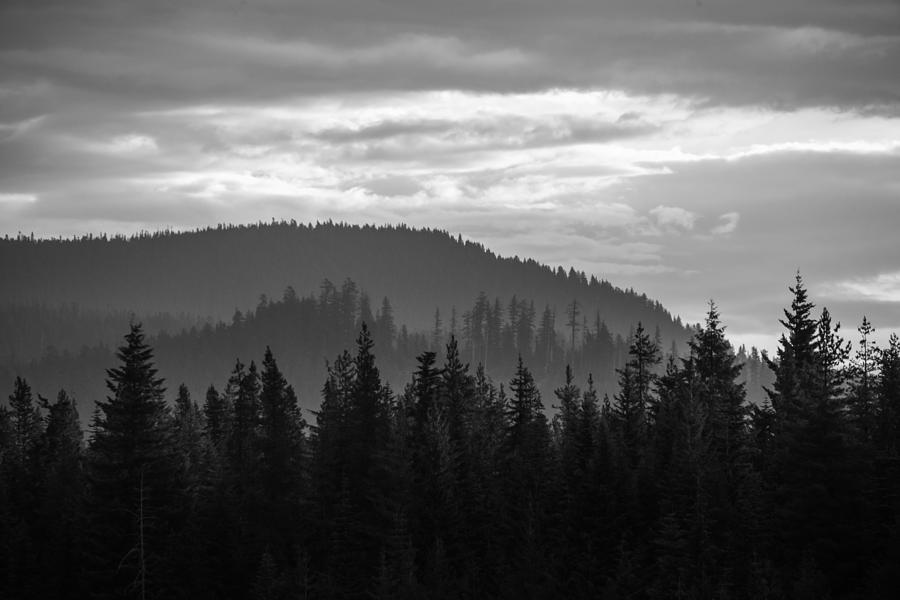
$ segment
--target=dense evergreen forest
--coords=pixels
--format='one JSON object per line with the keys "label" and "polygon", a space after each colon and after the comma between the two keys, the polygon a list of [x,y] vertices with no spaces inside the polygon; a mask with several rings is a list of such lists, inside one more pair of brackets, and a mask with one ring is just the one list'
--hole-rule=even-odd
{"label": "dense evergreen forest", "polygon": [[[541,344],[528,344],[502,380],[485,375],[484,361],[510,359],[451,332],[441,337],[442,352],[415,349],[404,386],[388,386],[381,372],[381,355],[392,351],[376,339],[389,311],[355,321],[351,348],[333,350],[314,413],[305,415],[267,340],[257,340],[262,362],[231,360],[199,398],[180,385],[172,403],[165,401],[166,388],[179,382],[161,368],[141,325],[134,322],[106,369],[107,399],[96,402],[85,436],[75,404],[64,390],[51,400],[39,396],[24,378],[17,378],[0,421],[0,598],[288,598],[894,598],[900,585],[900,343],[895,335],[884,349],[872,345],[872,326],[864,318],[853,349],[826,311],[817,312],[798,276],[782,321],[784,329],[775,357],[764,358],[774,377],[762,405],[748,403],[740,365],[714,305],[679,357],[668,353],[638,319],[627,339],[612,394],[601,394],[592,376],[541,356]],[[544,369],[561,369],[563,383],[549,396],[539,393],[535,376]],[[286,294],[285,301],[261,305],[252,320],[305,301]]]}

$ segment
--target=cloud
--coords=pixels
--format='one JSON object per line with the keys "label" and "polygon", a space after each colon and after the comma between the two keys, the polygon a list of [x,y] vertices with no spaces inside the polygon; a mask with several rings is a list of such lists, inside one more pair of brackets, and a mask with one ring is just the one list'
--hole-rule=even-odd
{"label": "cloud", "polygon": [[26,204],[36,202],[37,199],[35,195],[31,194],[17,193],[6,193],[0,192],[0,204],[5,205],[13,205],[11,206]]}
{"label": "cloud", "polygon": [[858,278],[826,284],[820,287],[820,293],[827,297],[832,297],[841,300],[861,300],[891,303],[900,303],[900,270],[895,272],[883,273],[864,278]]}
{"label": "cloud", "polygon": [[49,81],[60,94],[52,102],[62,106],[71,95],[89,94],[109,102],[155,105],[161,101],[202,103],[217,100],[272,102],[276,98],[378,91],[460,90],[509,93],[562,88],[622,89],[632,94],[672,93],[712,105],[797,107],[822,106],[896,114],[900,95],[894,69],[900,55],[900,39],[894,26],[900,18],[900,6],[892,0],[854,1],[852,8],[837,0],[796,0],[788,7],[776,0],[759,0],[751,9],[734,0],[701,4],[663,0],[560,0],[551,7],[535,0],[524,0],[508,6],[494,2],[460,1],[451,11],[432,3],[390,0],[369,6],[350,0],[291,2],[257,1],[231,6],[209,0],[169,3],[153,9],[103,0],[85,0],[74,7],[42,1],[3,3],[0,60],[8,83],[24,86]]}
{"label": "cloud", "polygon": [[740,213],[736,212],[731,212],[720,215],[719,220],[719,224],[712,228],[711,232],[715,235],[726,235],[734,232],[737,228],[740,217]]}
{"label": "cloud", "polygon": [[697,219],[697,215],[687,210],[677,207],[659,205],[648,212],[655,219],[655,223],[661,228],[665,230],[679,230],[688,231],[692,230]]}
{"label": "cloud", "polygon": [[89,152],[114,155],[140,153],[154,153],[158,151],[158,147],[155,140],[152,136],[137,134],[126,134],[122,135],[117,135],[107,139],[95,140],[87,140],[82,143],[82,149]]}
{"label": "cloud", "polygon": [[[899,318],[881,306],[891,290],[882,274],[896,272],[895,224],[900,214],[895,195],[900,188],[900,151],[856,153],[783,150],[731,159],[707,159],[667,163],[669,175],[633,178],[621,185],[626,203],[647,210],[664,202],[684,208],[722,226],[728,213],[739,213],[739,235],[675,236],[666,239],[660,262],[674,270],[651,277],[619,277],[620,283],[643,290],[691,322],[703,318],[701,298],[715,298],[731,334],[766,335],[774,343],[781,328],[778,322],[781,307],[789,302],[788,286],[798,268],[812,291],[812,301],[829,306],[838,321],[856,323],[863,313],[878,319],[876,326],[896,326]],[[833,282],[862,281],[870,292],[869,296],[836,293]]]}

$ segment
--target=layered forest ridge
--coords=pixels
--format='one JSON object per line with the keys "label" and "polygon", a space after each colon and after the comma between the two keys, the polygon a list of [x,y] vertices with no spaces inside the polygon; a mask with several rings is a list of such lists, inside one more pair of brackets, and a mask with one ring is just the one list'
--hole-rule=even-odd
{"label": "layered forest ridge", "polygon": [[[27,237],[0,240],[0,376],[8,388],[17,374],[39,383],[38,391],[48,397],[64,386],[88,415],[95,400],[105,398],[104,371],[114,361],[113,350],[132,319],[142,322],[156,350],[160,371],[172,384],[183,383],[197,395],[220,380],[222,372],[237,361],[259,361],[267,344],[280,357],[286,377],[298,390],[301,405],[313,409],[319,402],[326,363],[352,344],[362,322],[369,324],[386,381],[399,390],[408,381],[408,367],[423,350],[442,351],[451,337],[458,338],[462,359],[501,381],[511,376],[519,355],[533,369],[540,390],[547,395],[561,383],[566,364],[581,378],[592,373],[600,395],[615,392],[615,370],[624,364],[630,332],[640,322],[666,354],[683,350],[692,331],[656,301],[574,269],[552,268],[529,259],[499,257],[479,244],[435,230],[322,223],[311,225],[282,222],[245,226],[225,226],[184,233],[165,232],[127,237],[38,240]],[[740,351],[751,400],[758,401],[768,374],[757,353]]]}
{"label": "layered forest ridge", "polygon": [[[864,317],[856,346],[842,338],[827,309],[816,310],[798,273],[774,358],[733,349],[714,303],[702,325],[687,329],[657,303],[584,274],[496,256],[438,231],[278,224],[121,239],[3,242],[3,271],[18,289],[3,300],[9,394],[0,415],[0,597],[11,598],[81,597],[417,599],[424,598],[877,598],[896,596],[900,492],[900,338],[879,349]],[[213,288],[205,316],[187,311],[206,277]],[[206,255],[211,263],[179,264],[177,248],[191,241],[207,245],[183,256]],[[244,285],[264,289],[253,305],[223,318],[224,307],[246,300]],[[332,240],[332,253],[296,241],[310,235]],[[755,404],[746,389],[763,385],[767,397]],[[434,306],[406,312],[412,295]],[[405,269],[389,252],[408,245]],[[443,273],[422,287],[420,272]],[[110,346],[103,336],[126,333]],[[468,268],[450,267],[468,255]]]}
{"label": "layered forest ridge", "polygon": [[[563,370],[564,383],[548,396],[539,393],[533,372],[519,357],[510,377],[499,382],[463,362],[454,337],[441,357],[423,350],[406,369],[408,384],[398,391],[385,383],[378,354],[393,352],[372,338],[386,318],[361,323],[355,342],[328,366],[316,411],[304,412],[273,351],[267,347],[259,364],[238,362],[199,398],[181,384],[172,400],[141,326],[133,322],[104,373],[109,396],[96,402],[86,436],[77,408],[64,390],[52,400],[35,395],[27,380],[16,377],[7,405],[0,410],[0,598],[320,598],[333,600],[463,598],[736,599],[893,598],[900,587],[896,566],[900,551],[900,339],[894,334],[883,350],[871,344],[873,327],[864,318],[853,353],[825,308],[818,314],[798,274],[775,357],[768,362],[775,376],[762,406],[748,405],[736,358],[714,304],[690,341],[685,358],[664,360],[656,338],[640,325],[634,328],[613,396],[600,398],[590,376],[578,381],[569,367]],[[334,290],[320,301],[288,295],[221,329],[232,332],[264,331],[247,323],[281,323],[290,314],[304,315],[330,329],[338,295]],[[191,347],[193,333],[169,344]]]}

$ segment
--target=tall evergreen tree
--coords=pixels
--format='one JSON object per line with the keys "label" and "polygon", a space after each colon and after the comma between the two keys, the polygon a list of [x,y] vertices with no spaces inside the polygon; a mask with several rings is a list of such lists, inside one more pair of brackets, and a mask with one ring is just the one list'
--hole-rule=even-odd
{"label": "tall evergreen tree", "polygon": [[230,435],[226,445],[232,473],[242,491],[248,491],[253,487],[256,470],[258,447],[259,405],[259,378],[255,362],[251,361],[247,370],[239,359],[237,360],[226,388],[226,396],[228,404],[233,407],[233,417]]}
{"label": "tall evergreen tree", "polygon": [[539,597],[548,592],[549,574],[553,567],[546,554],[549,535],[547,513],[550,509],[551,465],[549,432],[541,398],[531,373],[519,357],[514,378],[510,382],[510,394],[507,411],[506,486],[505,520],[507,528],[505,537],[509,574],[510,593],[520,597]]}
{"label": "tall evergreen tree", "polygon": [[808,400],[807,396],[814,387],[819,346],[818,331],[818,322],[812,318],[813,305],[808,299],[808,295],[799,272],[795,280],[795,285],[789,289],[793,295],[790,309],[784,309],[784,318],[779,321],[786,330],[781,336],[775,360],[765,357],[766,362],[775,375],[775,380],[771,389],[767,391],[780,423],[793,420],[795,414]]}
{"label": "tall evergreen tree", "polygon": [[877,410],[878,420],[877,446],[882,454],[897,457],[900,452],[900,339],[896,334],[892,334],[889,339],[887,347],[881,351],[877,386],[878,390],[878,406]]}
{"label": "tall evergreen tree", "polygon": [[120,364],[107,370],[107,385],[110,395],[106,400],[97,402],[89,451],[89,474],[93,507],[94,564],[96,584],[92,586],[101,595],[136,597],[150,593],[161,594],[171,580],[167,571],[173,565],[167,564],[174,497],[180,488],[170,412],[164,400],[164,383],[153,363],[153,350],[147,345],[141,325],[134,323],[116,355]]}
{"label": "tall evergreen tree", "polygon": [[[775,374],[775,384],[769,393],[775,413],[774,462],[771,485],[774,493],[776,544],[774,549],[780,556],[785,587],[790,588],[793,582],[813,571],[825,573],[832,591],[840,594],[854,584],[852,572],[858,559],[865,510],[862,489],[865,465],[853,443],[846,417],[846,401],[824,392],[822,368],[833,360],[824,358],[823,339],[819,336],[826,331],[810,316],[814,306],[809,300],[799,274],[792,288],[793,301],[782,322],[787,331],[781,336],[776,360],[768,361]],[[834,348],[842,347],[841,341],[825,339]],[[828,378],[834,382],[837,376],[833,372]]]}
{"label": "tall evergreen tree", "polygon": [[220,457],[225,457],[225,446],[230,436],[233,417],[233,408],[230,404],[228,396],[220,394],[212,384],[207,390],[203,410],[204,418],[204,430],[206,438],[215,454]]}
{"label": "tall evergreen tree", "polygon": [[180,384],[176,398],[173,424],[174,430],[174,440],[181,463],[183,481],[190,495],[194,497],[199,493],[199,488],[205,467],[204,456],[204,446],[202,438],[204,427],[201,410],[191,398],[190,392],[185,385]]}
{"label": "tall evergreen tree", "polygon": [[24,470],[36,465],[41,441],[42,427],[42,419],[39,407],[33,396],[31,386],[22,377],[16,377],[13,394],[9,396],[9,404],[11,411],[12,435],[12,452],[13,460],[17,461]]}
{"label": "tall evergreen tree", "polygon": [[876,426],[876,386],[879,350],[874,339],[874,328],[865,316],[858,330],[860,338],[851,368],[850,395],[848,399],[850,413],[860,439],[863,443],[868,444],[872,443]]}
{"label": "tall evergreen tree", "polygon": [[8,547],[0,551],[7,559],[8,570],[7,587],[11,596],[36,597],[39,582],[36,546],[39,540],[35,530],[39,517],[36,510],[41,494],[43,425],[39,407],[33,395],[31,387],[24,378],[16,377],[13,392],[9,397],[9,411],[0,416],[0,425],[4,430],[0,434],[4,439],[0,451],[0,489],[0,511],[6,504],[10,515],[0,515],[0,534],[7,538]]}
{"label": "tall evergreen tree", "polygon": [[633,468],[637,466],[641,456],[650,417],[652,413],[650,409],[655,400],[653,393],[653,386],[657,379],[655,368],[660,360],[659,348],[655,344],[639,322],[631,340],[628,359],[623,369],[619,370],[620,392],[615,396],[614,417],[616,427],[622,438],[629,464]]}
{"label": "tall evergreen tree", "polygon": [[83,436],[74,400],[61,389],[54,403],[44,402],[47,413],[43,447],[42,470],[43,488],[38,510],[40,525],[38,529],[42,544],[38,555],[41,559],[41,569],[40,590],[45,597],[66,598],[80,598],[88,591],[84,587],[83,543],[86,526],[84,521],[85,499],[84,457]]}
{"label": "tall evergreen tree", "polygon": [[263,543],[274,560],[283,566],[292,565],[297,558],[299,550],[294,543],[300,524],[301,515],[298,511],[303,497],[305,440],[305,423],[300,412],[296,395],[279,369],[271,350],[267,346],[262,366],[260,401],[259,478],[262,490],[261,522],[260,526]]}
{"label": "tall evergreen tree", "polygon": [[819,342],[817,373],[817,388],[815,395],[832,402],[840,403],[844,400],[848,375],[847,362],[850,356],[851,346],[850,341],[844,341],[840,334],[840,323],[833,323],[828,308],[823,308],[818,324],[818,330],[817,335]]}

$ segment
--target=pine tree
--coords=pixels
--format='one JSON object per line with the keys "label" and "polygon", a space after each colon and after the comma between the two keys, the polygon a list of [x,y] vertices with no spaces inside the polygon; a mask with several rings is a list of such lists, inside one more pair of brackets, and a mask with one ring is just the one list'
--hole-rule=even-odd
{"label": "pine tree", "polygon": [[262,504],[259,513],[262,542],[269,550],[276,561],[285,566],[293,563],[296,557],[293,541],[300,524],[299,507],[303,498],[304,432],[306,424],[301,415],[296,395],[279,369],[271,350],[267,347],[262,365],[260,403],[259,463],[258,468],[262,494]]}
{"label": "pine tree", "polygon": [[353,359],[346,349],[327,367],[328,375],[322,391],[322,402],[319,410],[315,413],[316,423],[311,429],[312,464],[311,491],[315,513],[313,536],[313,546],[320,549],[319,553],[311,555],[313,572],[322,573],[320,587],[325,591],[334,591],[338,585],[339,574],[349,568],[354,555],[350,529],[355,520],[349,500],[348,483],[349,464],[347,453],[350,432],[348,419],[353,383]]}
{"label": "pine tree", "polygon": [[380,537],[390,527],[390,515],[384,510],[386,498],[390,497],[389,479],[386,475],[387,465],[385,461],[389,442],[391,398],[390,389],[382,383],[373,352],[373,341],[367,326],[363,323],[357,341],[357,352],[352,364],[353,375],[350,385],[345,421],[346,435],[342,462],[345,466],[347,511],[344,517],[358,552],[358,561],[355,580],[361,589],[369,589],[376,579],[380,554]]}
{"label": "pine tree", "polygon": [[889,597],[900,585],[900,575],[896,568],[900,555],[900,340],[895,333],[889,337],[887,346],[880,352],[877,385],[877,428],[875,434],[875,471],[873,497],[874,513],[873,518],[876,544],[880,552],[872,553],[881,559],[871,569],[869,588],[870,597]]}
{"label": "pine tree", "polygon": [[459,446],[464,438],[466,425],[469,419],[469,412],[472,404],[473,382],[468,370],[468,365],[461,362],[455,338],[451,338],[446,349],[446,359],[440,375],[439,398],[440,403],[447,416],[451,440],[455,446]]}
{"label": "pine tree", "polygon": [[567,366],[565,373],[565,384],[554,392],[559,402],[559,406],[555,407],[559,411],[554,420],[557,430],[557,440],[564,479],[565,493],[571,497],[573,488],[577,487],[579,479],[583,476],[582,453],[584,449],[580,447],[579,427],[582,423],[581,414],[581,390],[575,385],[571,367]]}
{"label": "pine tree", "polygon": [[41,559],[41,590],[44,597],[77,598],[86,593],[82,583],[84,578],[82,545],[85,528],[84,518],[86,485],[84,474],[84,459],[83,436],[75,403],[62,389],[53,404],[45,403],[47,414],[43,445],[43,487],[39,510],[39,517],[42,545],[39,555]]}
{"label": "pine tree", "polygon": [[[794,287],[792,305],[781,322],[787,330],[781,337],[776,359],[768,362],[775,374],[774,387],[769,392],[775,415],[772,482],[776,546],[786,581],[803,576],[803,570],[811,561],[827,575],[834,592],[852,588],[854,564],[858,559],[865,511],[862,490],[866,467],[852,441],[845,415],[845,403],[823,387],[823,368],[834,361],[836,349],[844,346],[839,339],[832,339],[834,330],[824,339],[819,335],[829,329],[811,318],[812,307],[799,274]],[[834,383],[839,375],[832,373],[827,378]]]}
{"label": "pine tree", "polygon": [[182,475],[186,488],[191,496],[196,497],[205,466],[204,461],[204,448],[202,438],[204,427],[202,420],[202,414],[197,404],[192,401],[189,390],[185,385],[180,384],[175,402],[174,427],[174,434],[175,444],[181,461]]}
{"label": "pine tree", "polygon": [[[410,433],[413,437],[411,443],[416,446],[421,440],[421,434],[429,414],[437,404],[440,378],[440,371],[435,368],[436,353],[428,350],[417,357],[418,366],[413,376],[412,401],[408,407],[409,414],[407,416],[411,421]],[[455,339],[451,338],[450,343],[455,346]]]}
{"label": "pine tree", "polygon": [[97,579],[95,588],[111,594],[143,595],[149,590],[165,590],[165,560],[168,549],[169,531],[176,494],[180,487],[170,413],[164,399],[164,383],[153,363],[153,350],[147,345],[141,324],[134,324],[116,355],[121,364],[107,370],[107,387],[111,395],[104,401],[99,401],[92,425],[89,470],[93,508],[94,565]]}
{"label": "pine tree", "polygon": [[877,437],[877,447],[883,455],[897,457],[900,452],[900,338],[895,334],[891,334],[887,347],[881,352],[877,385],[878,406],[877,411],[878,432]]}
{"label": "pine tree", "polygon": [[846,365],[850,354],[851,346],[849,341],[845,342],[840,334],[840,323],[832,323],[831,316],[827,308],[823,308],[818,325],[819,355],[817,375],[817,396],[830,401],[840,403],[844,401],[846,384],[848,376]]}
{"label": "pine tree", "polygon": [[31,388],[27,381],[17,376],[14,383],[14,392],[9,397],[9,405],[11,410],[12,436],[12,457],[24,470],[36,466],[42,434],[42,419],[40,410],[33,396]]}
{"label": "pine tree", "polygon": [[303,451],[305,421],[300,412],[296,395],[279,369],[271,350],[267,346],[262,366],[260,404],[260,466],[263,473],[262,477],[267,494],[276,494],[291,478],[295,478],[299,472]]}
{"label": "pine tree", "polygon": [[619,375],[620,391],[616,396],[613,415],[616,427],[622,438],[629,464],[634,469],[637,465],[643,452],[642,448],[646,439],[649,420],[651,413],[651,406],[655,401],[652,391],[657,378],[654,370],[660,359],[659,350],[639,322],[633,335],[629,350],[629,357],[623,369],[617,371]]}
{"label": "pine tree", "polygon": [[[704,531],[704,538],[695,540],[703,547],[707,577],[716,585],[732,586],[748,577],[745,571],[753,550],[747,544],[755,524],[747,518],[745,511],[754,509],[753,503],[756,496],[756,481],[753,477],[744,384],[740,382],[742,367],[737,361],[732,347],[725,337],[717,309],[711,301],[705,324],[689,343],[690,355],[684,362],[686,371],[691,377],[691,398],[687,401],[699,404],[699,416],[689,417],[688,422],[702,422],[702,433],[692,447],[699,451],[694,469],[703,473],[703,485],[693,493],[696,498],[703,498],[708,512],[703,516],[708,521],[704,524],[693,518],[693,531]],[[694,515],[703,514],[695,510]]]}
{"label": "pine tree", "polygon": [[549,373],[558,357],[557,353],[555,323],[555,314],[548,304],[542,314],[540,326],[538,330],[536,338],[535,359],[540,366],[540,373],[545,374]]}
{"label": "pine tree", "polygon": [[878,365],[879,350],[873,338],[875,329],[864,315],[861,325],[858,329],[860,337],[851,370],[850,394],[848,400],[851,418],[857,430],[860,441],[865,444],[873,443],[873,436],[877,426],[875,421],[876,411],[876,384]]}
{"label": "pine tree", "polygon": [[507,410],[507,438],[505,452],[506,481],[504,515],[506,530],[504,539],[511,570],[509,575],[510,593],[538,597],[546,584],[552,567],[543,551],[548,550],[547,512],[552,503],[550,495],[552,477],[549,432],[541,398],[531,373],[519,357],[514,378],[510,382],[510,393]]}
{"label": "pine tree", "polygon": [[384,297],[382,303],[380,310],[376,317],[372,333],[373,337],[375,350],[380,354],[386,356],[390,355],[394,347],[394,342],[397,332],[392,305],[387,297]]}
{"label": "pine tree", "polygon": [[576,333],[579,326],[578,317],[580,314],[580,307],[576,299],[573,299],[572,303],[567,306],[567,315],[568,319],[566,323],[567,326],[570,330],[571,340],[570,360],[574,360],[576,340]]}
{"label": "pine tree", "polygon": [[9,396],[9,411],[4,407],[0,416],[0,469],[0,535],[6,547],[0,547],[0,553],[7,575],[0,583],[0,594],[6,590],[10,597],[37,597],[40,580],[36,558],[40,537],[35,530],[39,523],[38,503],[41,497],[43,424],[39,407],[33,396],[31,387],[24,379],[16,376],[13,394]]}
{"label": "pine tree", "polygon": [[259,379],[255,363],[251,361],[249,368],[245,370],[244,364],[237,360],[226,388],[226,402],[233,407],[233,417],[230,435],[226,444],[230,468],[242,493],[253,489],[256,470],[258,446],[259,406]]}
{"label": "pine tree", "polygon": [[515,376],[510,383],[511,395],[509,399],[509,406],[507,410],[509,422],[509,440],[514,449],[524,446],[529,440],[529,436],[532,432],[534,422],[542,413],[543,407],[541,403],[540,395],[531,372],[524,364],[520,355],[516,369]]}
{"label": "pine tree", "polygon": [[775,380],[771,390],[766,390],[780,423],[793,421],[796,412],[810,400],[806,397],[814,389],[817,369],[817,356],[819,348],[818,331],[818,323],[811,316],[814,305],[810,302],[800,274],[797,273],[794,287],[789,288],[793,296],[790,310],[784,309],[785,318],[778,321],[786,328],[786,334],[782,334],[775,360],[765,358],[766,363],[775,374]]}
{"label": "pine tree", "polygon": [[219,457],[225,457],[225,446],[231,434],[233,415],[233,409],[228,400],[228,395],[221,395],[211,384],[207,390],[203,409],[204,417],[204,433],[214,453]]}

